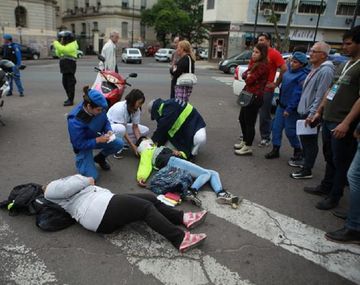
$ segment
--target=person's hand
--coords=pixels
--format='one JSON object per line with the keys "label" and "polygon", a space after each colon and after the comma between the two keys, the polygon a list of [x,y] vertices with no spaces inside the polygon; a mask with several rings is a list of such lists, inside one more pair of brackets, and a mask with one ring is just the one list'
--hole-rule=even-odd
{"label": "person's hand", "polygon": [[313,117],[312,116],[308,116],[305,120],[305,127],[310,126],[310,125],[312,122]]}
{"label": "person's hand", "polygon": [[181,156],[181,152],[177,150],[174,150],[172,151],[173,155],[180,157]]}
{"label": "person's hand", "polygon": [[318,112],[316,112],[313,117],[309,116],[305,121],[305,126],[309,125],[311,128],[312,126],[312,128],[317,126],[320,121],[321,117],[321,114]]}
{"label": "person's hand", "polygon": [[273,89],[277,88],[276,87],[275,83],[273,82],[269,82],[266,84],[266,88]]}
{"label": "person's hand", "polygon": [[107,135],[101,135],[103,136],[96,137],[96,143],[107,143],[109,141],[110,137],[106,134]]}
{"label": "person's hand", "polygon": [[146,181],[142,179],[141,179],[137,181],[138,185],[142,187],[146,187]]}
{"label": "person's hand", "polygon": [[360,139],[360,131],[358,127],[357,130],[356,128],[353,134],[353,135],[356,139]]}
{"label": "person's hand", "polygon": [[288,117],[289,115],[290,114],[286,111],[283,112],[283,117]]}
{"label": "person's hand", "polygon": [[93,177],[87,177],[89,180],[90,185],[95,185],[95,181]]}
{"label": "person's hand", "polygon": [[109,137],[113,135],[113,131],[111,130],[110,130],[105,134]]}
{"label": "person's hand", "polygon": [[341,139],[341,138],[345,137],[345,136],[349,129],[349,125],[343,122],[342,122],[335,128],[332,131],[333,136],[337,139]]}
{"label": "person's hand", "polygon": [[131,148],[133,152],[136,156],[139,156],[139,154],[138,154],[136,145],[132,144],[131,143]]}

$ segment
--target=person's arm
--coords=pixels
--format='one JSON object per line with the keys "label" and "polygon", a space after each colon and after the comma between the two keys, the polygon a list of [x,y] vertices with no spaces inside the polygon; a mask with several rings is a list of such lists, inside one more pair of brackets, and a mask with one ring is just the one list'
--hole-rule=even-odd
{"label": "person's arm", "polygon": [[188,55],[184,55],[177,63],[176,66],[176,70],[171,74],[176,78],[180,76],[180,75],[184,73],[188,73],[189,71],[189,57]]}
{"label": "person's arm", "polygon": [[152,171],[152,158],[154,150],[152,149],[147,149],[143,151],[140,156],[140,160],[137,172],[137,181],[140,186],[146,186],[146,181],[150,175]]}
{"label": "person's arm", "polygon": [[91,177],[86,177],[78,174],[70,177],[66,177],[62,179],[54,181],[55,185],[50,182],[46,187],[44,195],[46,199],[65,199],[69,198],[75,194],[79,192],[90,185],[94,185],[94,179]]}
{"label": "person's arm", "polygon": [[246,85],[254,85],[258,80],[259,82],[259,78],[261,78],[267,74],[267,65],[265,64],[259,64],[254,70],[248,71],[247,76],[245,80]]}
{"label": "person's arm", "polygon": [[278,69],[280,69],[279,71],[279,75],[275,82],[267,82],[269,83],[265,86],[272,89],[274,89],[277,87],[279,87],[282,81],[283,74],[287,71],[288,68],[284,59],[283,59],[281,54],[277,52],[272,54],[273,58],[274,61]]}
{"label": "person's arm", "polygon": [[20,67],[21,66],[21,62],[22,58],[20,47],[17,45],[15,45],[15,53],[17,62],[16,67]]}
{"label": "person's arm", "polygon": [[350,126],[351,123],[360,116],[360,98],[358,98],[358,99],[353,106],[351,110],[345,118],[336,128],[332,130],[333,134],[333,135],[336,139],[340,139],[344,137],[346,137],[345,136],[349,130]]}

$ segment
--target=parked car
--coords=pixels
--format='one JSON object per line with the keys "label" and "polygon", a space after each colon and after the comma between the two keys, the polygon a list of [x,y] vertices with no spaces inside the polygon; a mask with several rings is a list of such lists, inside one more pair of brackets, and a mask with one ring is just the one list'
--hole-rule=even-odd
{"label": "parked car", "polygon": [[200,51],[199,54],[200,59],[202,59],[207,60],[208,58],[208,50],[202,50],[204,51]]}
{"label": "parked car", "polygon": [[121,56],[123,62],[127,63],[132,62],[141,64],[142,62],[142,55],[140,49],[136,48],[125,48]]}
{"label": "parked car", "polygon": [[[20,48],[22,56],[22,59],[32,59],[36,60],[40,58],[40,52],[35,49],[31,47],[29,47],[25,45],[18,44]],[[2,55],[2,48],[0,45],[0,55]]]}
{"label": "parked car", "polygon": [[161,61],[170,62],[172,58],[172,54],[176,51],[174,49],[164,48],[160,49],[155,53],[155,60],[157,61]]}
{"label": "parked car", "polygon": [[219,62],[219,70],[223,71],[225,73],[229,73],[234,74],[235,70],[235,68],[239,65],[246,65],[249,63],[252,53],[252,51],[250,50],[246,50],[242,52],[242,53],[234,55],[226,59]]}

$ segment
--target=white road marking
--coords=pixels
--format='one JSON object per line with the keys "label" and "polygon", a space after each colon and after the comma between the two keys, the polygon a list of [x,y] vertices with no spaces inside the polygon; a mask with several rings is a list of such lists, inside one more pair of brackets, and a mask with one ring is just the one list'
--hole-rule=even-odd
{"label": "white road marking", "polygon": [[232,272],[226,267],[220,264],[212,257],[208,255],[204,255],[199,249],[194,249],[187,253],[183,254],[179,253],[169,242],[144,224],[137,223],[124,228],[119,232],[105,236],[112,244],[122,249],[124,255],[126,255],[130,264],[135,265],[145,274],[150,274],[164,284],[169,285],[181,285],[188,284],[199,285],[203,284],[232,285],[249,285],[254,284],[247,280],[242,280],[238,273]]}
{"label": "white road marking", "polygon": [[260,205],[251,202],[247,200],[243,200],[238,209],[234,210],[229,207],[215,203],[213,193],[208,191],[199,192],[199,197],[203,203],[203,208],[215,215],[254,234],[259,237],[268,240],[274,244],[303,257],[321,266],[327,270],[338,274],[343,277],[360,285],[360,247],[355,245],[345,245],[327,241],[324,237],[325,232],[305,224],[292,218],[276,212]]}
{"label": "white road marking", "polygon": [[0,219],[0,261],[0,271],[4,280],[0,279],[0,284],[7,284],[12,283],[19,284],[36,285],[41,284],[58,283],[54,272],[49,271],[44,263],[31,249],[20,243],[18,238],[8,225]]}
{"label": "white road marking", "polygon": [[232,86],[233,85],[233,81],[234,81],[233,77],[212,77],[212,78],[225,84],[229,86]]}

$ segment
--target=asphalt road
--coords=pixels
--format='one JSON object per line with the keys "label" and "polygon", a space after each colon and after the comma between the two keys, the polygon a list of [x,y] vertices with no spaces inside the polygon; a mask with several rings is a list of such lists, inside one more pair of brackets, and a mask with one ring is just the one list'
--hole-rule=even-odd
{"label": "asphalt road", "polygon": [[[215,195],[207,185],[200,195],[210,213],[206,222],[194,231],[207,233],[208,237],[203,246],[184,255],[179,254],[168,242],[141,223],[131,225],[112,235],[100,235],[87,231],[78,225],[54,233],[42,232],[34,225],[34,217],[23,216],[11,217],[4,211],[0,211],[0,284],[220,284],[345,284],[360,283],[360,248],[355,246],[343,246],[328,242],[323,237],[324,232],[342,227],[343,221],[336,218],[328,211],[319,211],[314,206],[320,198],[305,194],[301,188],[318,184],[324,171],[323,156],[319,154],[313,180],[297,181],[288,178],[292,169],[286,163],[293,154],[285,137],[280,159],[268,161],[263,156],[270,148],[258,149],[259,135],[255,138],[254,155],[250,157],[238,157],[233,154],[233,145],[239,136],[238,112],[231,86],[231,76],[210,68],[206,63],[198,63],[197,68],[198,85],[194,89],[190,100],[203,116],[207,124],[207,145],[200,153],[196,162],[201,165],[219,171],[225,189],[244,198],[244,203],[236,210],[215,204]],[[5,98],[5,106],[0,111],[5,127],[0,127],[0,200],[4,200],[15,185],[30,182],[43,183],[75,173],[74,158],[66,129],[66,114],[71,110],[62,106],[65,96],[61,82],[57,60],[25,61],[28,66],[22,74],[26,97],[21,98],[16,93],[11,97]],[[120,64],[120,69],[123,74],[138,72],[138,78],[130,80],[134,87],[143,90],[147,101],[160,97],[168,99],[170,84],[167,63],[156,63],[154,59],[148,58],[141,64]],[[109,159],[112,167],[110,172],[100,172],[99,185],[118,193],[147,191],[137,187],[135,180],[138,160],[129,151],[122,160]],[[86,57],[78,61],[76,93],[76,102],[81,101],[81,90],[84,85],[91,85],[96,77],[93,67],[98,63],[94,57]],[[153,130],[155,126],[144,108],[142,122]],[[197,210],[193,205],[183,204],[179,208]],[[342,201],[340,207],[346,208],[347,195]]]}

